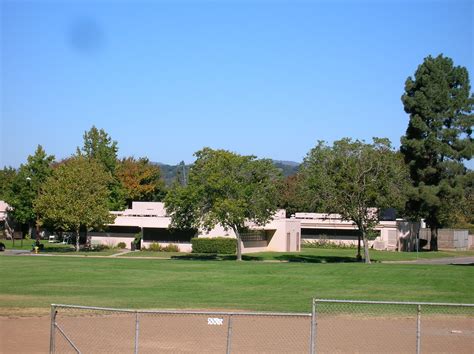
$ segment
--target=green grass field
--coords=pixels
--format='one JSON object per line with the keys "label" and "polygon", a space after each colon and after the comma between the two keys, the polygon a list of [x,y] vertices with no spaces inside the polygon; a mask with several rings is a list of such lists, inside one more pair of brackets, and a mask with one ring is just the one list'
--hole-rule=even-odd
{"label": "green grass field", "polygon": [[338,263],[330,264],[279,262],[243,262],[223,261],[96,258],[0,256],[0,265],[2,272],[0,285],[0,314],[15,313],[20,311],[25,314],[31,309],[47,311],[51,303],[59,303],[128,308],[183,308],[206,309],[240,309],[266,311],[309,311],[312,297],[346,299],[449,302],[474,303],[474,266],[439,265],[375,264]]}
{"label": "green grass field", "polygon": [[[270,252],[254,253],[242,256],[244,260],[261,261],[286,261],[295,262],[318,263],[355,262],[356,249],[333,249],[311,248],[304,248],[299,252]],[[450,257],[455,257],[474,256],[474,251],[450,251],[428,252],[395,252],[371,250],[370,255],[373,262],[392,261],[409,261],[419,259],[430,259]],[[231,260],[235,259],[235,256],[187,254],[188,253],[164,252],[142,251],[127,253],[120,257],[147,257],[169,259],[204,259]]]}

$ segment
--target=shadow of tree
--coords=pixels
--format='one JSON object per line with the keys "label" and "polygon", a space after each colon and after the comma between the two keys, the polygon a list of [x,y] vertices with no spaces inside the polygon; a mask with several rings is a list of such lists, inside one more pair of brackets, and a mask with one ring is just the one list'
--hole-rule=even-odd
{"label": "shadow of tree", "polygon": [[[190,254],[181,255],[177,255],[171,256],[171,259],[184,260],[209,260],[230,261],[235,261],[236,259],[236,255],[231,255],[209,254],[198,254],[188,253]],[[242,258],[245,261],[261,261],[264,259],[261,257],[251,256],[247,255],[243,255]]]}
{"label": "shadow of tree", "polygon": [[[49,246],[47,247],[46,247],[42,250],[39,252],[46,253],[74,253],[76,252],[75,247],[71,246],[70,247],[60,246]],[[79,249],[82,251],[86,251],[89,253],[94,253],[104,251],[103,249],[90,249],[84,250],[86,249]]]}
{"label": "shadow of tree", "polygon": [[279,256],[275,257],[275,259],[282,261],[294,262],[309,263],[353,263],[358,262],[355,257],[339,256],[325,256],[305,255],[286,254]]}

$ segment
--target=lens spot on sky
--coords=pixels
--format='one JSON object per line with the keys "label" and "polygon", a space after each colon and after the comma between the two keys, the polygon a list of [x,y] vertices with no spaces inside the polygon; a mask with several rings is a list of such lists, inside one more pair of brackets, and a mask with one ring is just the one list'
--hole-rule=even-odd
{"label": "lens spot on sky", "polygon": [[103,48],[105,39],[103,30],[99,24],[94,19],[90,18],[82,18],[74,21],[71,26],[69,30],[68,37],[69,42],[74,50],[84,54],[94,54],[98,52]]}

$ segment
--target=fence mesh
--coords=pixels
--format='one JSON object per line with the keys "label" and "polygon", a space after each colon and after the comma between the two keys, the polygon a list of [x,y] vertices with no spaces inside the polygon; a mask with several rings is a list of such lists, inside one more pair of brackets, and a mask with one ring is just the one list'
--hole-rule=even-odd
{"label": "fence mesh", "polygon": [[293,353],[308,353],[310,344],[310,314],[233,313],[180,311],[154,311],[106,310],[60,305],[54,305],[53,329],[51,351],[57,353],[93,353],[97,352],[110,353],[272,353],[280,352]]}
{"label": "fence mesh", "polygon": [[445,353],[474,353],[474,305],[450,305],[419,303],[391,303],[326,300],[313,300],[313,314],[279,313],[203,312],[189,311],[143,311],[106,309],[53,304],[51,334],[51,353],[252,353]]}
{"label": "fence mesh", "polygon": [[316,324],[315,347],[317,353],[431,353],[474,353],[474,307],[464,306],[448,306],[423,304],[336,302],[328,300],[315,300]]}

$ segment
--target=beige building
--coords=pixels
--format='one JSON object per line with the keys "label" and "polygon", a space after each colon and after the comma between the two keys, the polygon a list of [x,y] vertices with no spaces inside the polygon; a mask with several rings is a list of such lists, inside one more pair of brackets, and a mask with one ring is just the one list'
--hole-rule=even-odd
{"label": "beige building", "polygon": [[[339,214],[309,213],[296,213],[291,218],[300,221],[301,229],[301,237],[303,242],[327,241],[338,244],[357,244],[358,238],[358,230],[356,225],[350,221],[343,220]],[[375,228],[375,237],[369,241],[369,245],[375,249],[382,250],[392,250],[405,251],[414,250],[416,246],[416,236],[420,228],[420,224],[406,221],[402,219],[380,221]]]}
{"label": "beige building", "polygon": [[[89,234],[92,238],[92,243],[99,243],[114,246],[120,242],[124,242],[127,248],[130,248],[136,234],[142,233],[142,246],[148,247],[151,243],[156,242],[164,246],[171,244],[177,245],[182,252],[191,252],[191,237],[235,237],[233,230],[225,230],[220,224],[209,232],[201,230],[170,230],[171,219],[167,214],[162,202],[132,202],[132,208],[121,211],[112,212],[116,217],[114,224],[109,225],[107,232],[93,232]],[[285,218],[285,210],[280,210],[275,215],[272,221],[261,227],[248,223],[249,232],[241,235],[242,243],[242,253],[248,253],[266,251],[299,251],[301,246],[300,220]]]}

